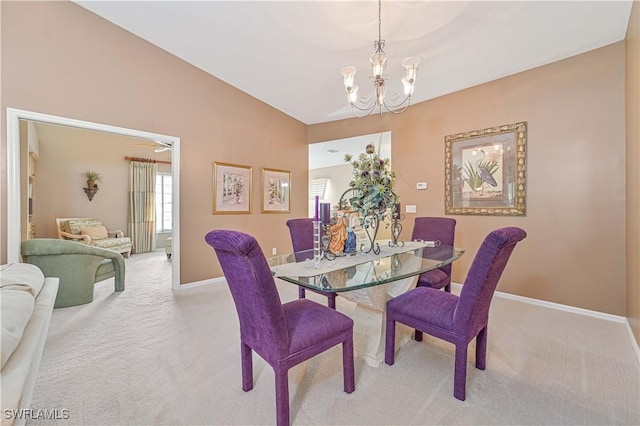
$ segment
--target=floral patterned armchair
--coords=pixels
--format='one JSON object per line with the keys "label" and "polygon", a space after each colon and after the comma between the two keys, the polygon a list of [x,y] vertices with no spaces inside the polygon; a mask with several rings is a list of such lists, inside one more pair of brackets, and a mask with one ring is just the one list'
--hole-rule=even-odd
{"label": "floral patterned armchair", "polygon": [[125,236],[121,230],[109,231],[103,225],[101,220],[88,218],[56,218],[56,221],[59,239],[72,240],[96,247],[115,251],[122,254],[126,257],[129,257],[133,247],[131,239]]}

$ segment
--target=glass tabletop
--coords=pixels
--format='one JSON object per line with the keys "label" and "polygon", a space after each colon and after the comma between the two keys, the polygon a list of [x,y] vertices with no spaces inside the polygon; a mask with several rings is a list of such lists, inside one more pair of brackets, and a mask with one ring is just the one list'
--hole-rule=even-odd
{"label": "glass tabletop", "polygon": [[381,250],[379,255],[359,253],[351,256],[342,256],[330,261],[326,259],[322,259],[317,269],[313,260],[313,250],[293,253],[269,258],[268,262],[274,276],[285,281],[310,289],[328,292],[342,292],[376,286],[415,276],[451,263],[459,258],[464,254],[464,250],[449,246],[440,245],[436,247],[426,247],[422,242],[406,242],[405,246],[393,248],[380,244]]}

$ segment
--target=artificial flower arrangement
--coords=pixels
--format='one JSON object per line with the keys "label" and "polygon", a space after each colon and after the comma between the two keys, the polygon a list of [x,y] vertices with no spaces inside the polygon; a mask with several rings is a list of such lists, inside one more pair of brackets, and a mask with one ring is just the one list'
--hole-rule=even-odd
{"label": "artificial flower arrangement", "polygon": [[395,172],[391,169],[390,160],[380,158],[373,144],[366,145],[365,153],[361,153],[355,160],[351,154],[345,155],[345,161],[351,163],[353,170],[352,179],[349,184],[352,196],[348,199],[352,209],[359,212],[362,219],[371,216],[376,216],[379,221],[383,221],[387,215],[391,216],[398,201],[398,197],[393,190],[395,178]]}

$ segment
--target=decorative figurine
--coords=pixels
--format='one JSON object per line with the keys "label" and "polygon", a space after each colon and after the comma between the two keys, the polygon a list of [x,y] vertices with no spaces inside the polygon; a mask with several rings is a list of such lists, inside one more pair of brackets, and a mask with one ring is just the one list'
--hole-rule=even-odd
{"label": "decorative figurine", "polygon": [[352,227],[348,227],[347,230],[347,238],[345,244],[344,252],[348,254],[352,254],[352,255],[356,253],[356,236],[354,232]]}
{"label": "decorative figurine", "polygon": [[340,216],[335,218],[335,222],[330,225],[330,239],[329,249],[332,253],[337,254],[342,253],[344,249],[345,242],[347,238],[347,234],[346,217]]}

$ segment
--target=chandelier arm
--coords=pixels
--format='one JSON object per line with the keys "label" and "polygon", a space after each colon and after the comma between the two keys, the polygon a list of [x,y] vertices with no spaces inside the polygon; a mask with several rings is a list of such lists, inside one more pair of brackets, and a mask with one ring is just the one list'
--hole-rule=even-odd
{"label": "chandelier arm", "polygon": [[400,114],[406,111],[411,104],[410,101],[407,104],[407,105],[400,109],[401,108],[390,109],[385,105],[385,109],[389,112],[393,114]]}
{"label": "chandelier arm", "polygon": [[372,99],[366,102],[359,102],[361,103],[360,107],[357,103],[358,101],[349,104],[353,107],[352,108],[362,111],[370,111],[374,109],[376,105],[375,98],[370,98]]}
{"label": "chandelier arm", "polygon": [[[363,118],[368,116],[371,115],[375,107],[374,107],[367,111],[367,110],[352,108],[354,116],[357,118]],[[365,113],[361,114],[358,113],[358,111],[365,111]]]}
{"label": "chandelier arm", "polygon": [[353,104],[350,106],[356,110],[363,111],[370,111],[374,109],[375,109],[375,105],[373,105],[366,107],[361,107],[357,105]]}
{"label": "chandelier arm", "polygon": [[[361,108],[355,105],[351,105],[352,107],[353,114],[358,118],[362,118],[367,116],[371,114],[375,109],[375,105],[371,105],[369,108],[365,109],[366,108]],[[364,113],[362,114],[357,113],[360,111]]]}
{"label": "chandelier arm", "polygon": [[402,101],[396,104],[388,103],[385,98],[385,100],[382,105],[387,111],[395,114],[399,114],[405,111],[406,111],[411,104],[411,96],[406,96]]}

